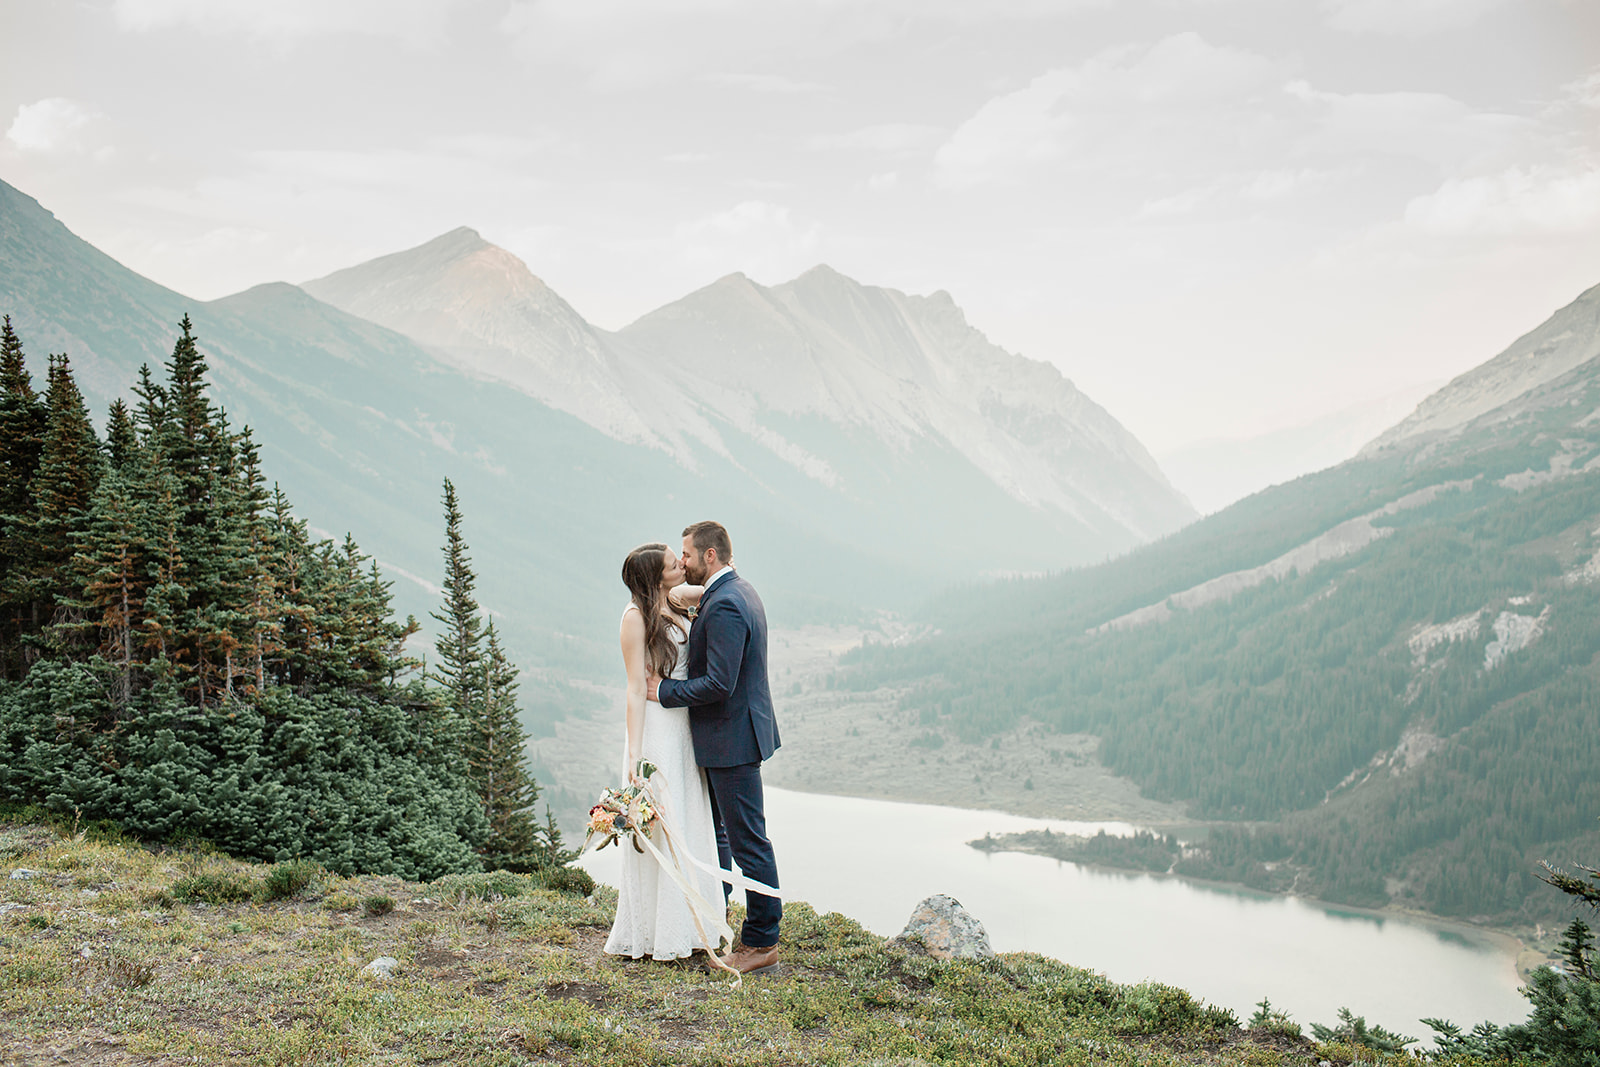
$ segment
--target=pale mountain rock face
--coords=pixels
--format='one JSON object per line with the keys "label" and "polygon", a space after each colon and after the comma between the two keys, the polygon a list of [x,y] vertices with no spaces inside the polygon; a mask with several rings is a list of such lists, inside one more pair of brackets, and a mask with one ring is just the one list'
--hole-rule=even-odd
{"label": "pale mountain rock face", "polygon": [[1004,352],[971,326],[946,292],[923,297],[860,284],[822,265],[787,284],[766,288],[736,273],[645,316],[616,334],[594,328],[512,255],[461,228],[414,249],[372,261],[303,285],[309,293],[333,306],[402,333],[468,374],[505,383],[620,440],[664,450],[692,469],[707,450],[744,467],[756,461],[750,442],[829,489],[852,491],[838,465],[855,461],[861,448],[893,458],[927,447],[955,453],[1014,499],[1105,534],[1108,545],[1137,543],[1170,532],[1196,516],[1138,440],[1049,364]]}
{"label": "pale mountain rock face", "polygon": [[1545,323],[1517,340],[1501,354],[1462,375],[1421,402],[1413,413],[1365,446],[1360,454],[1368,455],[1412,439],[1451,433],[1535,388],[1553,380],[1600,355],[1600,285],[1596,285],[1550,317]]}
{"label": "pale mountain rock face", "polygon": [[742,430],[781,437],[784,422],[808,418],[870,433],[895,451],[932,441],[954,449],[1015,499],[1096,525],[1108,520],[1141,541],[1175,529],[1195,515],[1137,439],[1049,364],[1006,353],[971,326],[947,293],[920,297],[858,283],[822,265],[790,282],[767,289],[736,273],[644,317],[616,334],[617,345],[642,357],[646,352],[681,370],[701,403]]}
{"label": "pale mountain rock face", "polygon": [[453,366],[477,378],[504,382],[552,407],[567,412],[621,441],[655,444],[656,435],[629,397],[628,376],[597,332],[514,255],[487,242],[471,229],[460,228],[414,249],[387,256],[303,284],[300,288],[334,307],[407,335]]}

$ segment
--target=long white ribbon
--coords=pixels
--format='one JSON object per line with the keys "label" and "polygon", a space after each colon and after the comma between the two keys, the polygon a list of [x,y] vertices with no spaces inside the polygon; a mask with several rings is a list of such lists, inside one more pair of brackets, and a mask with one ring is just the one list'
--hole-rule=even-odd
{"label": "long white ribbon", "polygon": [[[726,920],[724,909],[718,909],[704,898],[685,876],[682,861],[685,857],[693,866],[723,882],[767,896],[782,899],[780,891],[759,881],[702,861],[687,847],[679,848],[677,843],[683,836],[672,821],[669,809],[654,787],[652,780],[659,776],[665,786],[665,776],[657,767],[649,777],[643,780],[639,794],[628,806],[627,814],[634,842],[643,846],[685,895],[697,931],[713,965],[734,975],[736,979],[729,988],[738,988],[742,983],[742,974],[721,959],[706,930],[702,917],[708,919],[714,932],[730,944],[734,943],[733,931]],[[640,807],[645,796],[649,797],[655,810],[656,820],[672,858],[668,859],[641,828]]]}

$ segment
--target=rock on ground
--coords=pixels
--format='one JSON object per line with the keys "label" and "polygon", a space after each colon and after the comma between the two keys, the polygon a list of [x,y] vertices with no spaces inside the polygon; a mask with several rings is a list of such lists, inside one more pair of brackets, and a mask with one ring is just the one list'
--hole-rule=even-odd
{"label": "rock on ground", "polygon": [[990,957],[994,955],[984,926],[949,895],[939,894],[923,900],[913,911],[905,928],[894,940],[897,944],[918,943],[930,956],[939,959]]}
{"label": "rock on ground", "polygon": [[399,966],[399,961],[393,957],[383,956],[377,958],[363,968],[362,972],[364,976],[381,980],[387,980],[393,978]]}

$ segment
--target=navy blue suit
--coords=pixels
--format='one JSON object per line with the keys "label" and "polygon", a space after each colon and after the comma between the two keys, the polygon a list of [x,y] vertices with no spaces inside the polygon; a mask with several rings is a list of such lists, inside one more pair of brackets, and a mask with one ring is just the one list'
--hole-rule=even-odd
{"label": "navy blue suit", "polygon": [[[780,746],[767,673],[767,626],[763,603],[748,582],[731,572],[714,581],[703,594],[689,638],[687,680],[661,679],[657,696],[662,707],[687,707],[696,760],[706,773],[718,835],[719,859],[726,870],[734,859],[745,876],[778,888],[776,861],[766,834],[760,764]],[[782,910],[780,900],[747,891],[747,918],[740,938],[748,947],[761,948],[777,944]]]}

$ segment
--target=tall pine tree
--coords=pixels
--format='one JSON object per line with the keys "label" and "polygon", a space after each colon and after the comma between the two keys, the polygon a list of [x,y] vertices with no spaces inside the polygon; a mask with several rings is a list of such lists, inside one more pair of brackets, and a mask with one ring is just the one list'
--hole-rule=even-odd
{"label": "tall pine tree", "polygon": [[485,867],[522,869],[544,865],[546,858],[534,812],[540,788],[525,766],[523,752],[528,737],[521,725],[517,703],[517,672],[506,656],[491,621],[485,635],[483,699],[471,724],[469,747],[474,781],[478,788],[491,833],[480,850]]}
{"label": "tall pine tree", "polygon": [[446,692],[445,714],[440,731],[448,736],[461,737],[482,701],[484,677],[482,621],[479,606],[474,597],[476,579],[462,532],[462,517],[455,488],[447,477],[443,482],[446,525],[444,599],[443,609],[430,615],[444,626],[434,645],[440,660],[433,673]]}
{"label": "tall pine tree", "polygon": [[56,634],[69,635],[79,618],[73,604],[81,590],[72,561],[88,528],[90,503],[103,468],[102,454],[85,403],[72,375],[67,355],[51,356],[46,397],[47,420],[39,463],[29,487],[34,503],[26,529],[25,590],[31,606],[31,625],[61,627]]}
{"label": "tall pine tree", "polygon": [[115,668],[112,700],[119,712],[126,707],[134,692],[142,623],[151,577],[152,562],[147,539],[150,531],[139,506],[139,497],[124,470],[114,466],[107,471],[96,490],[89,510],[88,521],[72,563],[83,592],[70,603],[82,612],[84,630],[98,634],[98,653]]}
{"label": "tall pine tree", "polygon": [[39,462],[47,416],[45,405],[34,389],[26,367],[22,343],[13,330],[9,314],[0,327],[0,678],[20,678],[26,669],[20,638],[30,627],[32,609],[29,597],[26,534],[33,512],[33,499],[30,487]]}

